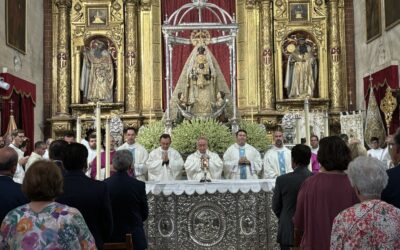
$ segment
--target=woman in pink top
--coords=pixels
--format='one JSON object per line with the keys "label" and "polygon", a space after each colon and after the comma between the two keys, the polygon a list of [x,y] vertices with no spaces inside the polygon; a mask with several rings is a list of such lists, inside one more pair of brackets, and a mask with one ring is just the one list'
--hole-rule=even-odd
{"label": "woman in pink top", "polygon": [[358,199],[344,171],[347,167],[351,159],[350,151],[342,139],[336,136],[332,136],[321,139],[318,155],[318,161],[321,167],[320,173],[308,178],[303,184],[298,195],[295,215],[293,219],[295,230],[294,245],[299,246],[303,249],[316,249],[320,250],[329,249],[330,245],[330,238],[333,219],[343,210],[357,203]]}

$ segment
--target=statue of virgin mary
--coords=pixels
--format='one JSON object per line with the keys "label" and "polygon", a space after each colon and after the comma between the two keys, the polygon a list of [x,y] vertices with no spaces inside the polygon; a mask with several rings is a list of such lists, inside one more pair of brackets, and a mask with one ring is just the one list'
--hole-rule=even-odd
{"label": "statue of virgin mary", "polygon": [[[182,116],[187,119],[198,118],[213,118],[218,119],[223,112],[225,117],[229,117],[232,112],[232,103],[230,91],[217,61],[205,43],[197,43],[193,49],[186,62],[173,93],[171,100],[171,118],[174,120]],[[217,96],[221,96],[222,92],[224,96],[224,105],[216,105],[217,101],[221,102]],[[219,107],[218,111],[215,107]]]}

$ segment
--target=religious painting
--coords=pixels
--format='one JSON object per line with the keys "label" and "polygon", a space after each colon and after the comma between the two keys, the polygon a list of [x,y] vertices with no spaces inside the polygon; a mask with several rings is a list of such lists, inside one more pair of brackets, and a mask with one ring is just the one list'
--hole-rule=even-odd
{"label": "religious painting", "polygon": [[367,43],[370,42],[375,39],[381,35],[381,6],[380,1],[374,0],[366,0],[366,27],[367,39]]}
{"label": "religious painting", "polygon": [[108,7],[106,6],[97,6],[95,7],[88,7],[88,13],[87,18],[88,22],[88,26],[104,26],[108,25],[108,17],[109,19],[108,12]]}
{"label": "religious painting", "polygon": [[308,7],[308,3],[291,3],[290,6],[290,13],[289,18],[290,22],[305,22],[309,20],[309,14]]}
{"label": "religious painting", "polygon": [[6,41],[7,45],[19,51],[24,54],[26,53],[26,0],[6,0],[5,4],[6,8]]}
{"label": "religious painting", "polygon": [[399,23],[400,23],[400,5],[398,0],[385,0],[385,26],[386,30],[387,30],[395,26]]}

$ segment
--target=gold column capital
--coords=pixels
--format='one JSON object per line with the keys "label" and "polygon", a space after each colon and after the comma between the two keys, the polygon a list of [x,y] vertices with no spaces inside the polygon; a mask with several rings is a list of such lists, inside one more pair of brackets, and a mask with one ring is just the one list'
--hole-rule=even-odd
{"label": "gold column capital", "polygon": [[140,0],[124,0],[125,5],[126,4],[139,5],[140,4]]}
{"label": "gold column capital", "polygon": [[72,0],[55,0],[55,4],[56,4],[58,8],[70,8],[72,5]]}
{"label": "gold column capital", "polygon": [[140,0],[141,9],[144,11],[150,11],[151,9],[152,4],[152,0]]}
{"label": "gold column capital", "polygon": [[251,9],[257,7],[257,5],[259,1],[260,0],[246,0],[246,4],[245,2],[246,5],[245,5],[247,9]]}

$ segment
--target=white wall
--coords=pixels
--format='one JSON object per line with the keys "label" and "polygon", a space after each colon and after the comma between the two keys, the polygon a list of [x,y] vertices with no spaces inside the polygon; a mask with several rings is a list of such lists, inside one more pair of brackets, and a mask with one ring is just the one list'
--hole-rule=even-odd
{"label": "white wall", "polygon": [[365,109],[364,95],[363,90],[363,78],[369,75],[370,72],[376,72],[392,64],[398,64],[400,61],[400,24],[386,31],[385,28],[384,0],[376,0],[381,2],[382,35],[378,38],[367,44],[366,41],[366,11],[365,0],[353,0],[354,8],[355,36],[355,53],[356,75],[356,79],[357,109]]}
{"label": "white wall", "polygon": [[[8,73],[12,74],[18,77],[28,81],[36,85],[36,104],[34,118],[35,116],[35,136],[34,140],[44,139],[40,128],[43,118],[43,33],[43,0],[26,0],[27,19],[26,26],[26,55],[25,55],[6,45],[5,9],[5,0],[0,0],[0,70],[4,67],[8,67]],[[18,56],[21,58],[22,66],[20,70],[16,72],[14,65],[14,56]]]}

